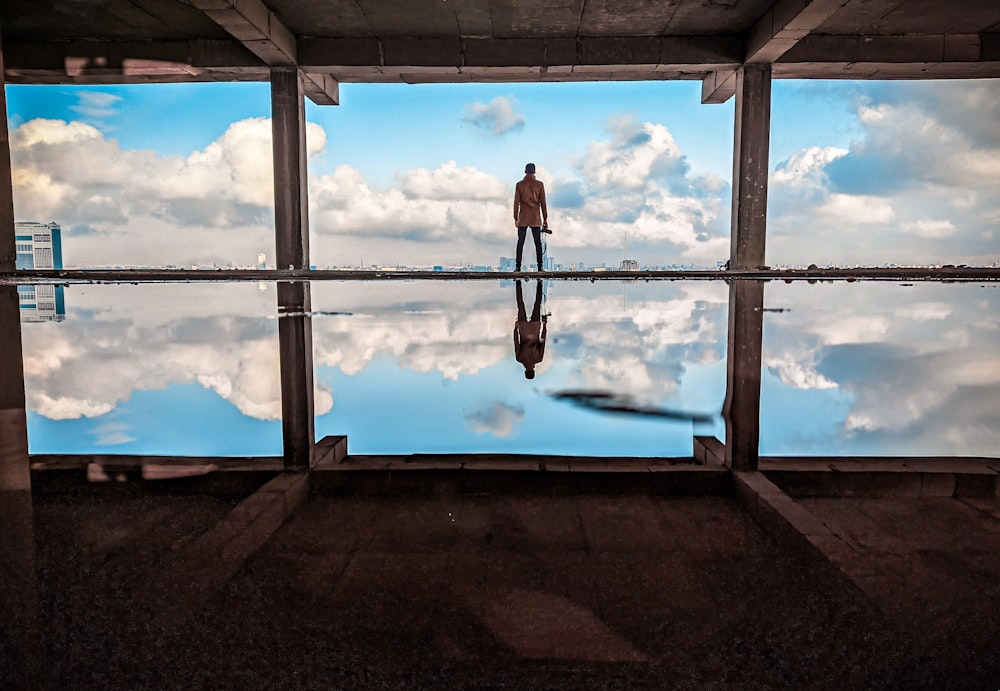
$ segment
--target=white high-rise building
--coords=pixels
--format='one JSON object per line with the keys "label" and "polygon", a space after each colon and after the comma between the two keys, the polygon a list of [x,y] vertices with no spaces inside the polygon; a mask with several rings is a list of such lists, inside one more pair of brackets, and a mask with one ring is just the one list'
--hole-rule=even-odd
{"label": "white high-rise building", "polygon": [[[16,269],[62,269],[61,240],[61,227],[58,223],[15,222]],[[63,286],[41,285],[18,285],[18,293],[21,321],[28,322],[51,321],[63,321],[65,317]]]}
{"label": "white high-rise building", "polygon": [[16,257],[16,269],[62,269],[61,242],[61,226],[54,222],[46,224],[34,222],[15,222]]}

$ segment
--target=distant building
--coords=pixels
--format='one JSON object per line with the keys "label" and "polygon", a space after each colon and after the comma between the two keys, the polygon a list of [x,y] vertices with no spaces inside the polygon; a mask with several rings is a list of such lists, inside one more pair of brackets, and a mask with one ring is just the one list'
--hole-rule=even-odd
{"label": "distant building", "polygon": [[61,227],[55,223],[44,224],[33,222],[15,222],[16,255],[16,269],[62,269],[61,242]]}
{"label": "distant building", "polygon": [[[15,222],[16,257],[16,269],[62,269],[61,236],[61,228],[58,223]],[[62,321],[66,318],[63,286],[41,285],[22,285],[17,288],[21,322]]]}
{"label": "distant building", "polygon": [[514,258],[506,257],[500,257],[498,267],[499,271],[514,271],[516,267],[516,263]]}
{"label": "distant building", "polygon": [[640,267],[638,261],[633,259],[622,259],[620,265],[620,271],[638,271]]}

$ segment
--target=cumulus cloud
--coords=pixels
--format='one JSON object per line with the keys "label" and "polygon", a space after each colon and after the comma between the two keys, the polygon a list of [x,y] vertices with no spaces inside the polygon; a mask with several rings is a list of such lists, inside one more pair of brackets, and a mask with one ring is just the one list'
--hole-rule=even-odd
{"label": "cumulus cloud", "polygon": [[631,116],[612,117],[606,125],[612,139],[588,144],[589,151],[582,163],[582,169],[586,179],[595,185],[611,187],[620,190],[641,190],[657,177],[686,172],[686,164],[676,143],[665,125],[653,123],[641,123]]}
{"label": "cumulus cloud", "polygon": [[523,116],[517,112],[517,101],[512,97],[499,96],[491,100],[488,104],[477,101],[466,105],[462,120],[492,135],[498,136],[524,128],[525,123]]}
{"label": "cumulus cloud", "polygon": [[[245,415],[262,420],[279,420],[281,414],[276,321],[267,318],[274,313],[273,293],[260,293],[255,285],[228,285],[206,286],[175,284],[167,286],[91,286],[67,289],[68,319],[53,328],[23,328],[26,401],[29,408],[48,418],[57,420],[100,417],[112,411],[135,391],[163,389],[171,385],[196,383],[218,394]],[[315,393],[317,415],[330,410],[333,404],[332,391],[317,384]],[[108,428],[109,439],[120,433],[120,429]]]}
{"label": "cumulus cloud", "polygon": [[469,414],[465,418],[468,429],[477,434],[490,434],[499,438],[506,438],[511,436],[524,417],[524,409],[519,406],[514,406],[499,402],[495,402]]}
{"label": "cumulus cloud", "polygon": [[[11,131],[15,208],[19,220],[58,220],[63,225],[65,266],[255,264],[257,254],[273,248],[273,203],[270,122],[264,117],[235,121],[215,142],[187,156],[160,155],[150,150],[127,150],[88,123],[35,119]],[[728,254],[728,185],[714,176],[694,176],[667,126],[618,116],[608,121],[606,139],[591,143],[575,162],[570,176],[557,177],[541,165],[538,176],[546,182],[553,225],[558,227],[559,260],[569,265],[575,258],[606,258],[621,247],[627,232],[632,255],[645,264],[688,262],[712,266]],[[447,159],[435,165],[399,171],[388,186],[375,185],[347,163],[310,179],[310,223],[313,239],[313,262],[319,264],[495,264],[499,255],[510,255],[513,232],[510,217],[513,182]],[[324,151],[327,137],[321,127],[309,123],[307,142],[311,156]]]}
{"label": "cumulus cloud", "polygon": [[995,210],[1000,202],[1000,131],[991,115],[1000,117],[1000,98],[994,84],[984,81],[965,82],[875,83],[859,86],[852,107],[863,134],[847,148],[813,146],[798,152],[775,166],[769,192],[768,260],[773,264],[805,265],[811,263],[849,265],[964,263],[978,266],[996,261]]}
{"label": "cumulus cloud", "polygon": [[[65,227],[64,264],[88,266],[115,264],[187,265],[235,262],[252,264],[257,252],[273,247],[273,201],[269,120],[256,118],[233,123],[218,140],[186,157],[160,155],[152,151],[123,149],[93,126],[80,122],[40,119],[31,120],[11,131],[15,214],[19,220],[57,220]],[[309,149],[313,154],[323,149],[326,137],[318,126],[309,125]]]}

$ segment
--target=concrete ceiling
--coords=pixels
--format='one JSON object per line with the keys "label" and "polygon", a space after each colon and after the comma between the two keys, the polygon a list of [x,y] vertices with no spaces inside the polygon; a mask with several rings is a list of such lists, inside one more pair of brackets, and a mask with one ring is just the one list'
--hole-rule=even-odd
{"label": "concrete ceiling", "polygon": [[266,80],[271,66],[298,66],[308,78],[307,93],[319,103],[335,103],[337,82],[423,82],[702,79],[705,101],[724,101],[731,93],[733,71],[743,63],[770,63],[777,78],[945,78],[1000,77],[1000,2],[993,0],[592,0],[193,0],[1,0],[0,9],[6,80],[11,83],[93,83]]}

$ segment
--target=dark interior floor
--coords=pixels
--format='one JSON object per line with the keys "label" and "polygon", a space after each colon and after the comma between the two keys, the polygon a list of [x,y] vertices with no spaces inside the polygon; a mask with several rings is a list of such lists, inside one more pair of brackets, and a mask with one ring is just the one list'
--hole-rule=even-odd
{"label": "dark interior floor", "polygon": [[[995,688],[1000,678],[1000,567],[1000,523],[986,500],[976,514],[943,502],[810,500],[815,510],[850,528],[858,546],[870,545],[871,581],[859,587],[832,563],[777,546],[729,497],[578,496],[312,497],[221,587],[208,594],[186,615],[181,607],[199,574],[179,578],[170,559],[232,509],[233,502],[213,497],[107,496],[37,498],[33,508],[39,648],[36,657],[35,688],[519,688]],[[947,543],[933,512],[980,525]],[[904,549],[896,535],[924,534]]]}

